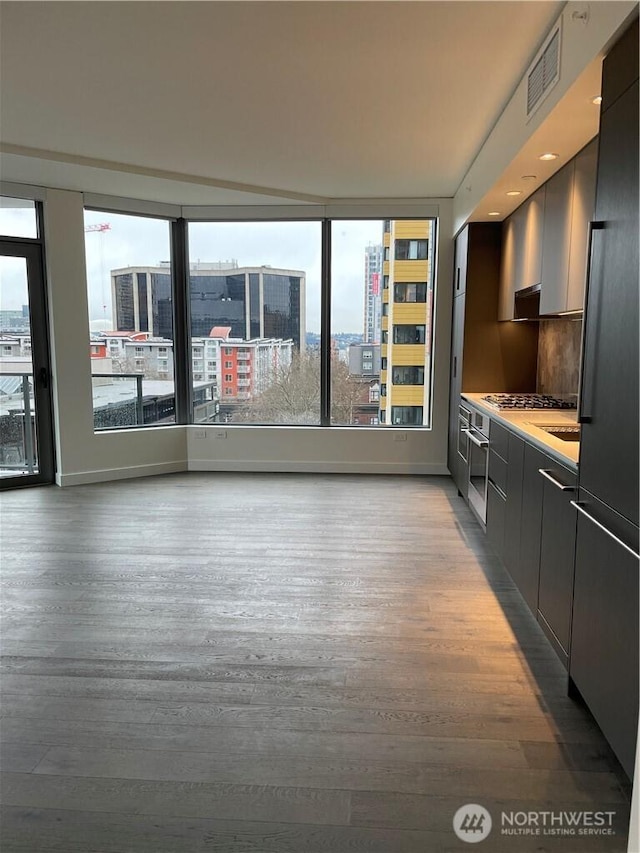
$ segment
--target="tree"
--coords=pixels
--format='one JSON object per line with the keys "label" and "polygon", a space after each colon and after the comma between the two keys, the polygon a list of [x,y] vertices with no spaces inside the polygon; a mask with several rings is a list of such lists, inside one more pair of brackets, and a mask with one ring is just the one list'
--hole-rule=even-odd
{"label": "tree", "polygon": [[[240,423],[303,424],[318,424],[320,420],[320,356],[316,350],[302,352],[295,351],[291,365],[280,369],[271,385],[261,393],[256,395],[234,414],[233,422]],[[346,363],[334,357],[331,365],[332,423],[349,424],[354,422],[353,413],[361,395],[361,383],[350,377]]]}

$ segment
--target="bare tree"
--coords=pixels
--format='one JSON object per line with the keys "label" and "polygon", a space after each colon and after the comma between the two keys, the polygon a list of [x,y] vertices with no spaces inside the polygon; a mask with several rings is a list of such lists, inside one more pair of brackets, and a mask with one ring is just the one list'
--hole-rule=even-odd
{"label": "bare tree", "polygon": [[[233,420],[239,423],[306,424],[318,424],[320,420],[320,357],[318,351],[294,352],[291,365],[281,369],[272,384],[264,391],[254,397],[234,413]],[[332,398],[331,402],[332,418],[334,423],[349,424],[354,422],[353,413],[361,392],[360,384],[349,376],[348,366],[337,358],[332,358],[331,371]]]}

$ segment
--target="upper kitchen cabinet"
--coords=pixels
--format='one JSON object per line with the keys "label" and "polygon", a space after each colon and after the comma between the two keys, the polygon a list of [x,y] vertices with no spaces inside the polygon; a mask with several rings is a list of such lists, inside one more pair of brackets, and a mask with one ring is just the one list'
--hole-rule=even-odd
{"label": "upper kitchen cabinet", "polygon": [[538,190],[505,221],[503,228],[503,243],[498,320],[514,320],[514,299],[516,291],[540,284],[542,276],[542,237],[543,231],[545,186]]}
{"label": "upper kitchen cabinet", "polygon": [[545,184],[546,188],[542,240],[542,268],[540,302],[540,315],[550,315],[583,310],[586,276],[589,224],[594,211],[597,151],[597,141],[594,140]]}

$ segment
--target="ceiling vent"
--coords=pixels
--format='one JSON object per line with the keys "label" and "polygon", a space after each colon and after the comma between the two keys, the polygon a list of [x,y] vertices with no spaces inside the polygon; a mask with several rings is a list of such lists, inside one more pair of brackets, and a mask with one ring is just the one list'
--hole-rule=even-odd
{"label": "ceiling vent", "polygon": [[560,71],[560,25],[558,24],[548,36],[533,62],[527,74],[527,120],[531,117],[545,99],[553,87],[559,81]]}

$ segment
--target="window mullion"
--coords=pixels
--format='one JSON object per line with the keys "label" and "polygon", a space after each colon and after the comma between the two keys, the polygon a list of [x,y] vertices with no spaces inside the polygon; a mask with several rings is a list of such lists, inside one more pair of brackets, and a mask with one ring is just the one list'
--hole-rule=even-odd
{"label": "window mullion", "polygon": [[189,305],[189,264],[186,220],[178,219],[171,223],[171,263],[173,296],[175,372],[174,376],[175,388],[176,423],[191,423],[193,415],[192,396],[192,372],[190,314]]}

